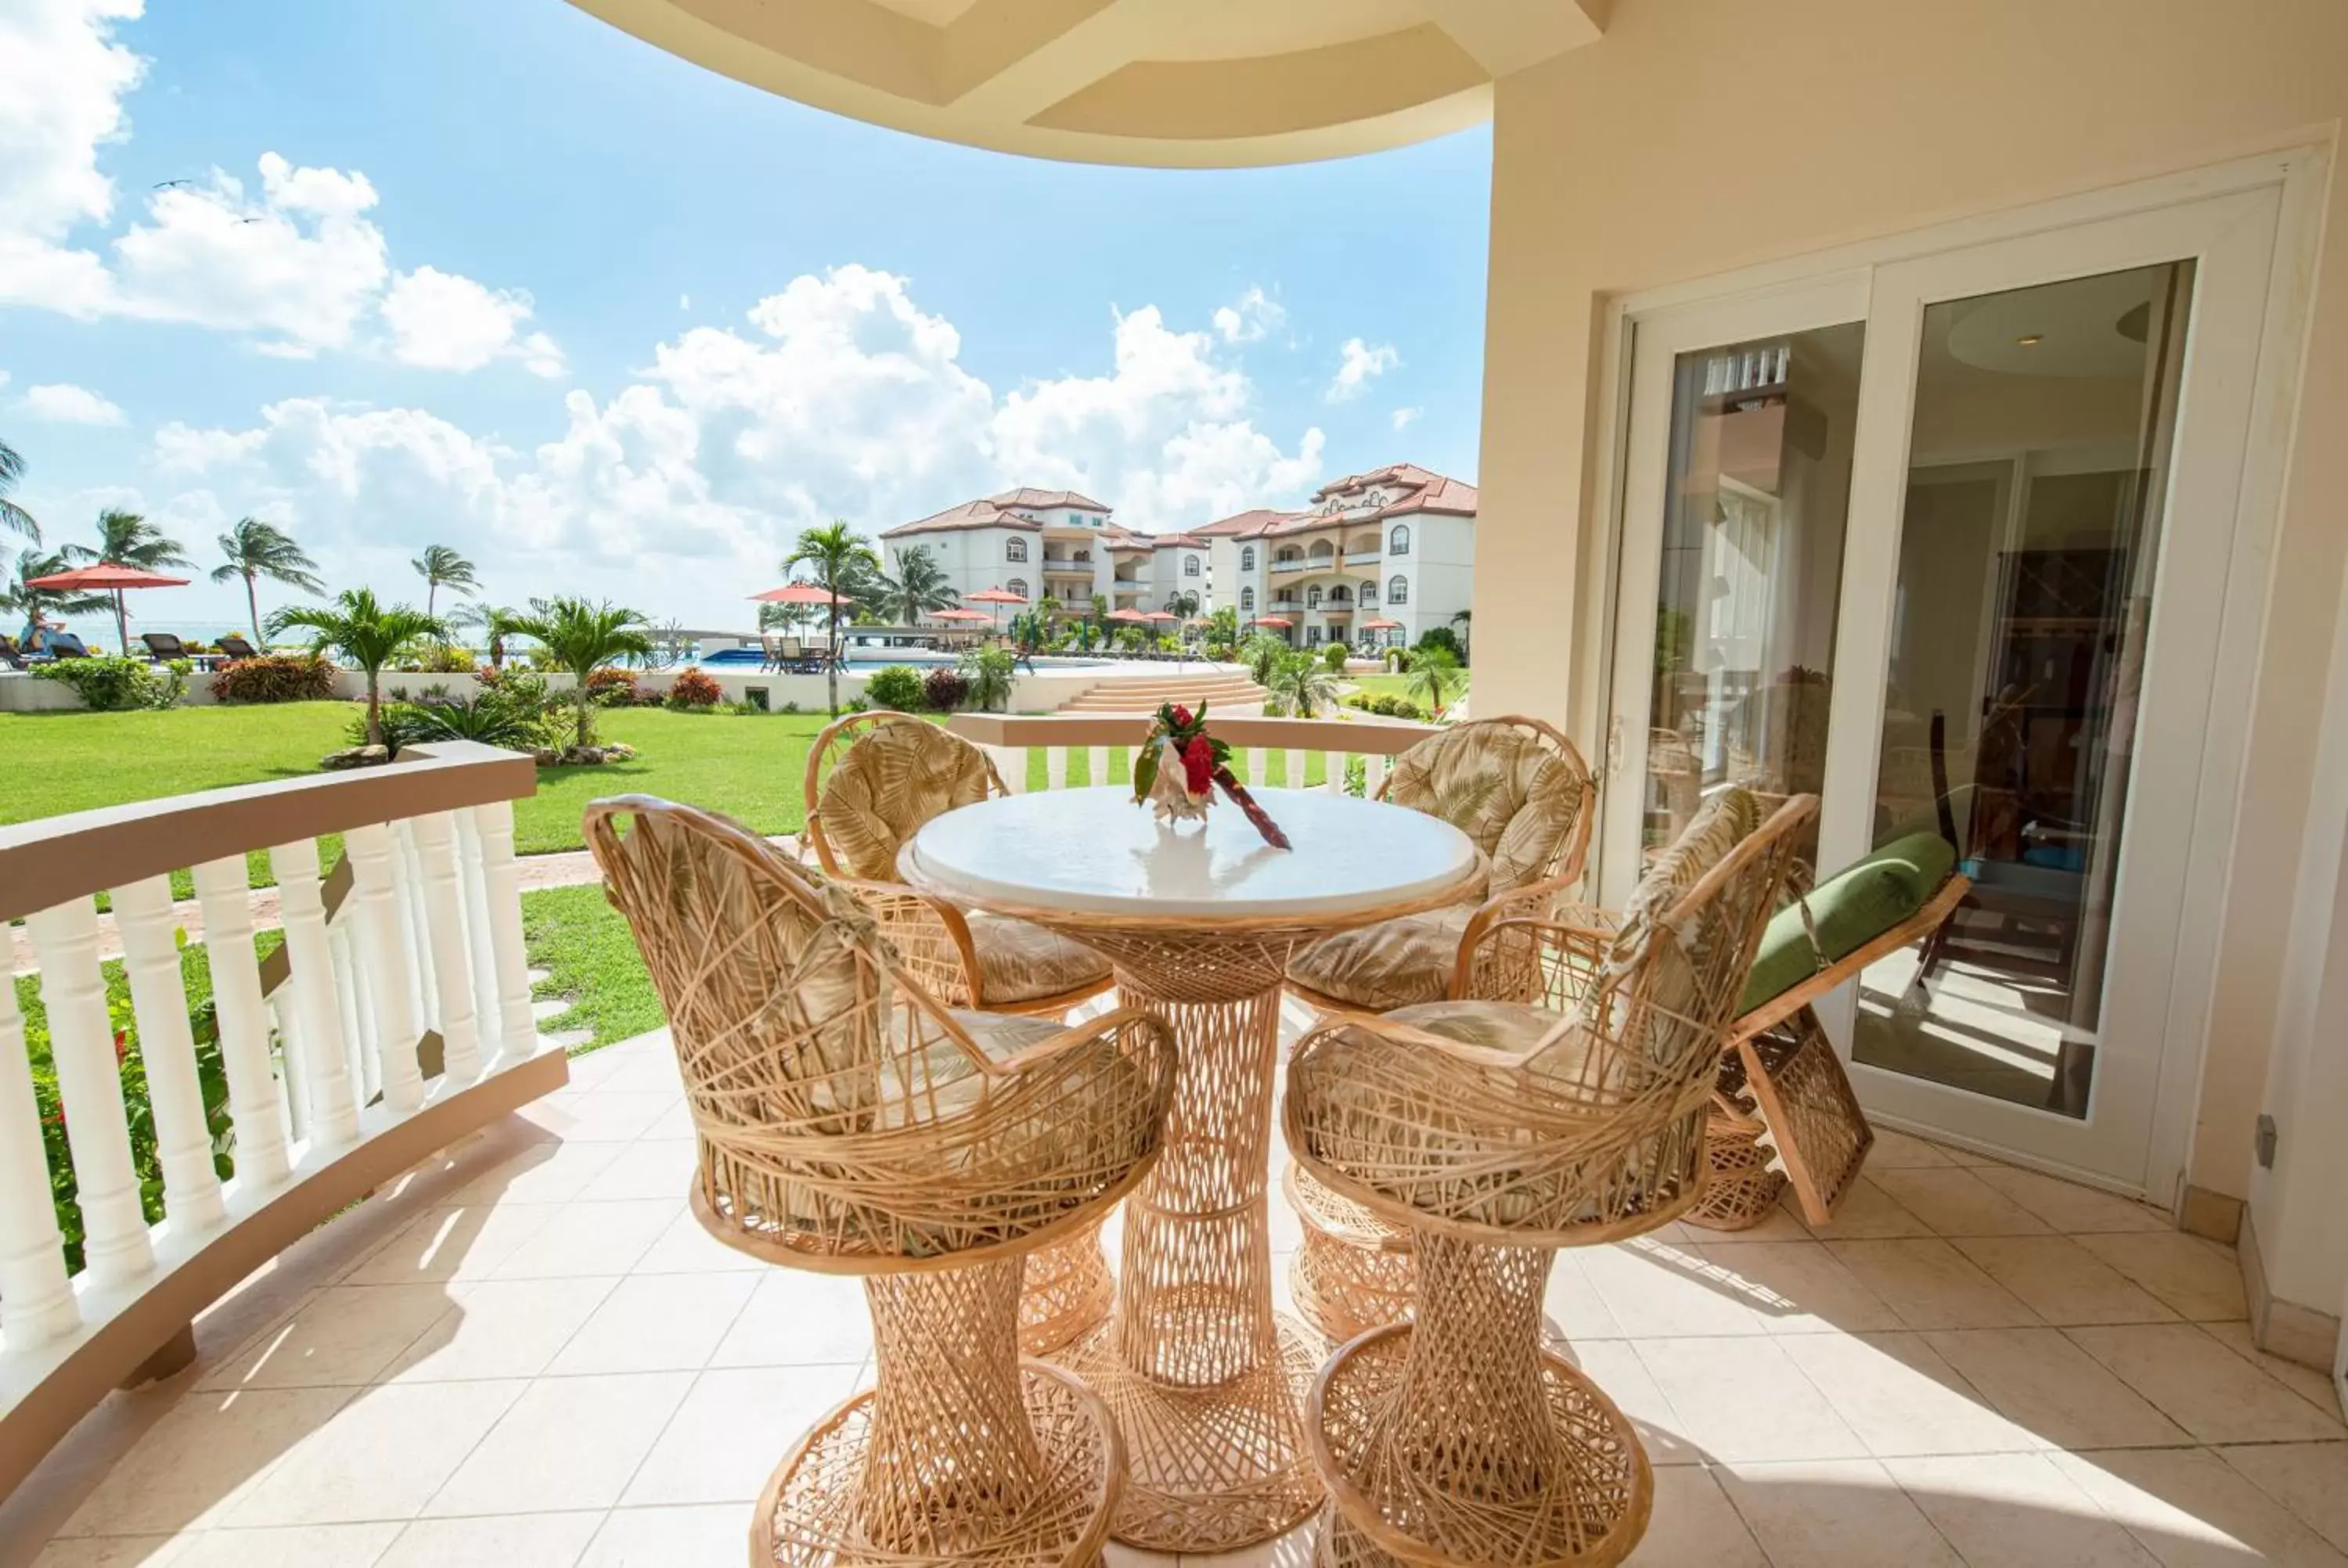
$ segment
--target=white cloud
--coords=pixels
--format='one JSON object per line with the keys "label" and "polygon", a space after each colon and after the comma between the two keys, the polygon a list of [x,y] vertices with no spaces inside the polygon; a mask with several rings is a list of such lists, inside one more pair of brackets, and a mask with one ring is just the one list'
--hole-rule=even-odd
{"label": "white cloud", "polygon": [[1251,286],[1235,304],[1216,309],[1212,318],[1216,330],[1226,343],[1247,343],[1260,340],[1282,324],[1287,317],[1284,306],[1266,294],[1261,286]]}
{"label": "white cloud", "polygon": [[70,384],[48,384],[27,386],[18,405],[28,416],[46,422],[94,425],[119,425],[127,422],[124,411],[110,400],[93,391]]}
{"label": "white cloud", "polygon": [[1418,405],[1395,408],[1390,415],[1391,427],[1397,433],[1404,431],[1422,415],[1424,409]]}
{"label": "white cloud", "polygon": [[[543,333],[520,334],[529,296],[491,291],[468,279],[432,273],[480,297],[453,333],[438,334],[411,311],[407,333],[394,323],[387,346],[376,336],[374,318],[396,292],[386,235],[368,216],[378,196],[364,172],[298,166],[273,150],[259,157],[260,191],[217,168],[151,189],[139,219],[105,242],[77,240],[77,231],[113,219],[117,188],[98,166],[99,149],[129,136],[123,101],[142,77],[146,63],[115,36],[118,25],[141,15],[142,0],[10,0],[0,11],[0,302],[47,309],[87,321],[111,316],[178,323],[256,335],[255,349],[277,357],[307,358],[324,350],[383,348],[409,362],[469,370],[498,357],[514,357],[540,374],[560,374],[560,354]],[[497,313],[510,324],[485,354],[477,345]]]}
{"label": "white cloud", "polygon": [[1329,401],[1346,401],[1359,395],[1372,380],[1401,364],[1399,354],[1391,344],[1367,345],[1360,336],[1347,339],[1341,347],[1340,365],[1324,395]]}
{"label": "white cloud", "polygon": [[1153,306],[1114,317],[1106,372],[1030,382],[999,394],[963,367],[957,328],[919,306],[901,276],[852,265],[795,280],[752,308],[745,329],[695,326],[656,346],[639,379],[606,400],[572,391],[561,435],[526,453],[470,433],[421,408],[379,409],[298,398],[270,405],[249,430],[163,426],[153,449],[158,475],[294,518],[334,576],[379,564],[376,581],[398,589],[404,556],[429,534],[462,544],[480,559],[492,593],[512,599],[569,588],[625,599],[654,613],[740,619],[740,596],[767,580],[798,529],[839,516],[871,531],[1014,483],[1079,488],[1108,501],[1128,527],[1167,528],[1193,525],[1252,505],[1295,501],[1323,476],[1323,435],[1310,427],[1287,447],[1251,423],[1252,384],[1221,358],[1218,333],[1174,331]]}
{"label": "white cloud", "polygon": [[532,300],[525,291],[493,291],[469,278],[443,272],[427,265],[395,277],[381,303],[382,315],[391,333],[391,353],[402,363],[425,368],[470,372],[505,356],[520,359],[532,373],[547,377],[560,376],[563,367],[560,352],[544,333],[525,333],[520,329],[533,311]]}

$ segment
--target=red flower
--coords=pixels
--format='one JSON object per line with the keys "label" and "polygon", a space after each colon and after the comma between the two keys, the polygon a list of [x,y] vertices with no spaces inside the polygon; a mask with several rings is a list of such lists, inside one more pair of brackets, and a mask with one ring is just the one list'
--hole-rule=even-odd
{"label": "red flower", "polygon": [[1214,760],[1210,743],[1203,734],[1192,738],[1182,752],[1188,792],[1194,796],[1202,795],[1210,792],[1213,784]]}
{"label": "red flower", "polygon": [[1172,716],[1174,726],[1179,730],[1188,730],[1194,723],[1194,717],[1191,712],[1185,706],[1178,704],[1173,708]]}

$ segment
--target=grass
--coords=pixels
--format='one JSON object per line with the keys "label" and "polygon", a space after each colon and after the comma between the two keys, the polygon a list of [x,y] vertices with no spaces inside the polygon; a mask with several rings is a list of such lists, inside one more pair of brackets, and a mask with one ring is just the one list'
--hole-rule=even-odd
{"label": "grass", "polygon": [[[1364,692],[1372,694],[1384,693],[1416,701],[1421,701],[1409,688],[1411,677],[1405,672],[1346,676],[1345,680]],[[1468,687],[1464,679],[1451,686],[1447,705],[1455,705],[1465,697]],[[1468,672],[1464,671],[1459,673],[1464,677]]]}
{"label": "grass", "polygon": [[537,996],[569,1000],[568,1009],[541,1023],[546,1032],[585,1030],[590,1038],[572,1049],[574,1055],[663,1027],[667,1020],[624,918],[609,904],[600,885],[536,890],[522,897],[525,940],[531,963],[550,972],[537,986]]}

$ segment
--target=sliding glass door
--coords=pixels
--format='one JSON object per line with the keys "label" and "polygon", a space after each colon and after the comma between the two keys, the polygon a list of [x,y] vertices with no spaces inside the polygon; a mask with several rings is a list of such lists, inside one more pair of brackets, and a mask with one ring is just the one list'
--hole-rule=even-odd
{"label": "sliding glass door", "polygon": [[1920,831],[1949,839],[1972,890],[1938,930],[1874,965],[1824,1012],[1870,1113],[2129,1187],[2147,1184],[2148,1136],[2170,1019],[2166,1007],[2241,461],[2277,203],[2271,191],[2219,198],[1885,265],[1814,290],[1790,319],[1766,301],[1711,305],[1636,323],[1601,894],[1617,900],[1705,795],[1727,785],[1823,795],[1815,860],[1825,874]]}

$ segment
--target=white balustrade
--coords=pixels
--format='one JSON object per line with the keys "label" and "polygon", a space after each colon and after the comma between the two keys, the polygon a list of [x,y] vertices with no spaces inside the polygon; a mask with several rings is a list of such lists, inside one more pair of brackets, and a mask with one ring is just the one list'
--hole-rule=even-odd
{"label": "white balustrade", "polygon": [[149,1090],[164,1187],[165,1214],[177,1225],[207,1228],[225,1217],[183,984],[169,877],[158,876],[114,888],[111,896]]}
{"label": "white balustrade", "polygon": [[485,1063],[496,1060],[501,1052],[501,1014],[499,1010],[494,953],[489,918],[489,899],[481,844],[474,811],[453,813],[468,948],[467,957],[480,1054]]}
{"label": "white balustrade", "polygon": [[84,1233],[84,1254],[89,1271],[100,1280],[112,1282],[132,1278],[152,1265],[150,1239],[140,1204],[112,1026],[99,962],[96,910],[88,897],[29,915],[26,927],[41,970],[41,989]]}
{"label": "white balustrade", "polygon": [[484,882],[489,904],[489,927],[496,973],[501,1060],[513,1062],[534,1054],[539,1047],[521,916],[519,870],[514,853],[514,819],[511,803],[500,800],[475,807],[472,815],[480,839]]}
{"label": "white balustrade", "polygon": [[400,912],[416,1018],[420,1030],[434,1030],[438,1028],[437,988],[432,971],[433,953],[422,894],[424,878],[416,844],[413,820],[402,819],[390,824],[393,863],[393,892]]}
{"label": "white balustrade", "polygon": [[358,1134],[357,1097],[353,1089],[345,1007],[338,989],[338,969],[323,897],[316,841],[304,838],[273,847],[269,856],[278,887],[293,999],[291,1009],[299,1049],[288,1050],[289,1080],[298,1077],[304,1134],[330,1144],[345,1144]]}
{"label": "white balustrade", "polygon": [[376,825],[349,829],[344,839],[352,869],[359,946],[356,967],[364,969],[368,1014],[374,1020],[373,1051],[380,1093],[395,1112],[412,1112],[423,1102],[423,1081],[416,1052],[421,1031],[417,1021],[411,969],[412,937],[404,910],[394,891],[395,864],[390,827]]}
{"label": "white balustrade", "polygon": [[57,1224],[44,1139],[31,1074],[24,1025],[12,977],[0,977],[0,1339],[10,1348],[40,1345],[68,1333],[79,1323],[79,1313],[69,1284],[61,1235]]}
{"label": "white balustrade", "polygon": [[479,1076],[482,1061],[475,1011],[469,938],[465,923],[465,900],[460,876],[454,824],[448,813],[431,813],[407,820],[422,879],[417,906],[424,917],[426,943],[429,947],[438,1024],[442,1039],[444,1070],[454,1082],[469,1082]]}
{"label": "white balustrade", "polygon": [[236,1137],[235,1165],[240,1177],[265,1184],[281,1179],[291,1168],[280,1091],[272,1060],[269,1016],[255,960],[247,866],[242,854],[199,864],[192,871],[204,921],[215,1012]]}
{"label": "white balustrade", "polygon": [[1289,789],[1303,789],[1305,785],[1306,774],[1305,762],[1306,753],[1303,750],[1290,749],[1285,752],[1283,784]]}
{"label": "white balustrade", "polygon": [[1046,788],[1053,790],[1067,788],[1068,750],[1064,746],[1053,746],[1045,749]]}
{"label": "white balustrade", "polygon": [[1107,747],[1095,746],[1088,749],[1089,783],[1094,785],[1103,785],[1111,782],[1110,770],[1110,754]]}

